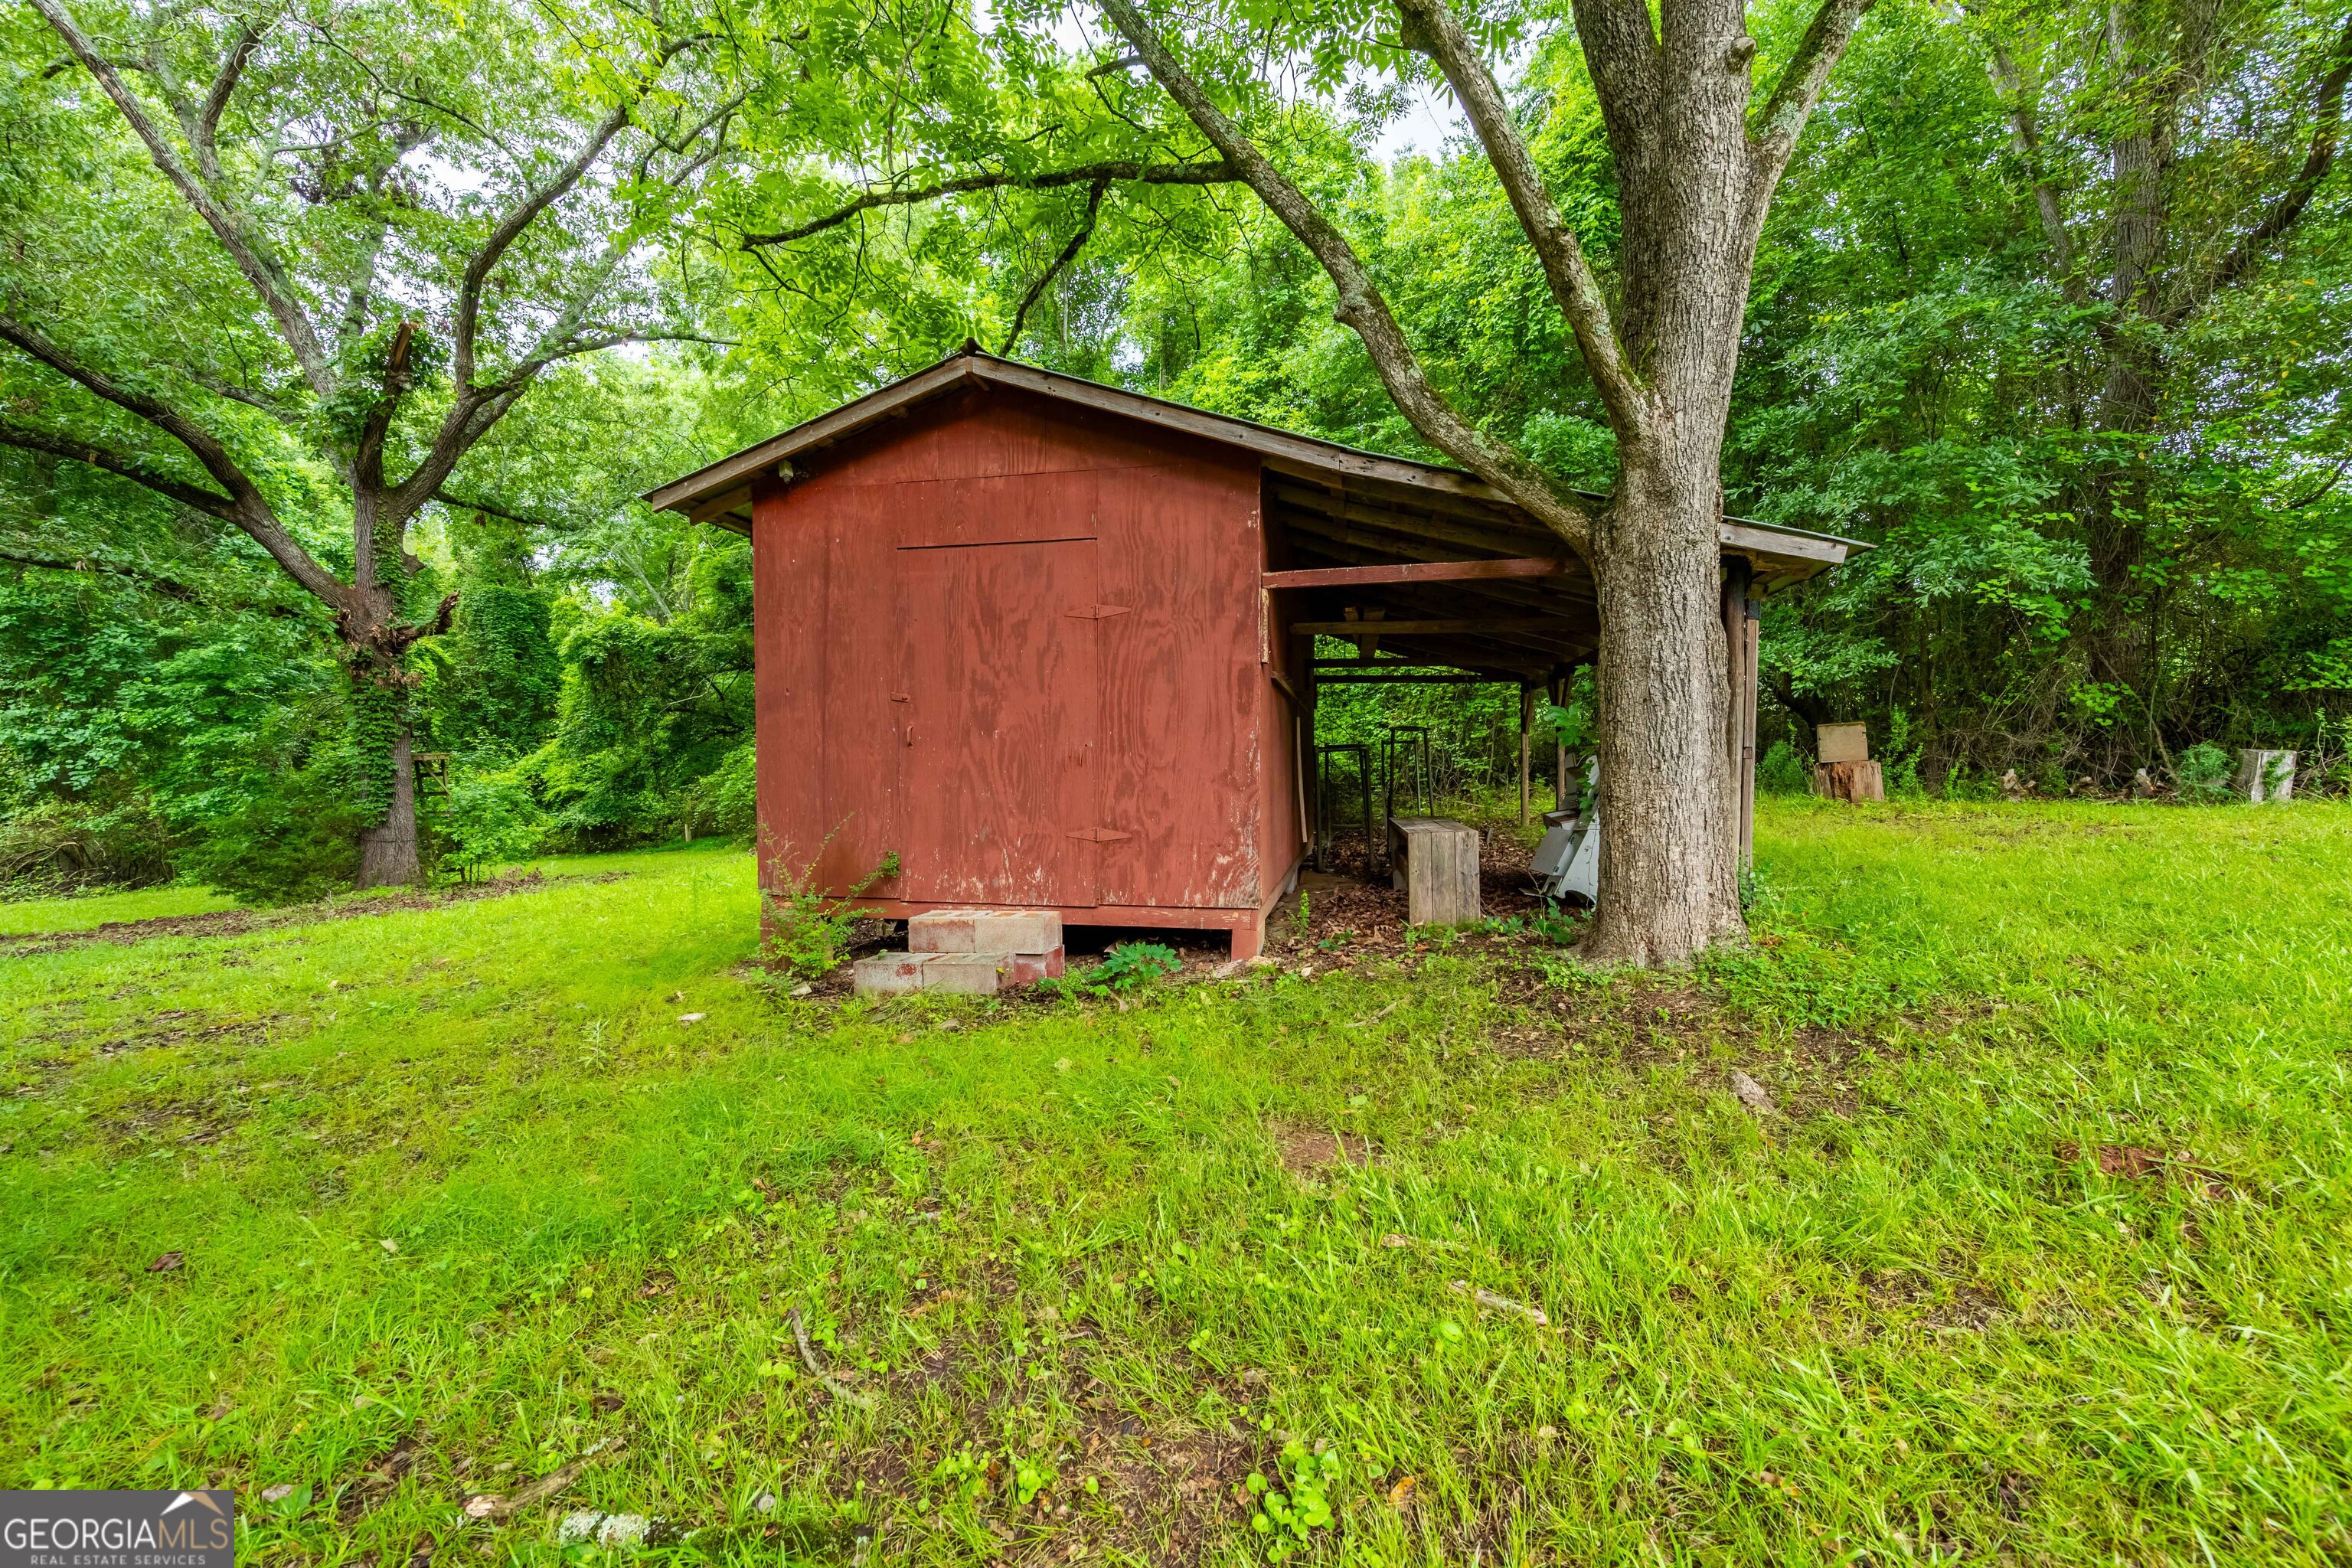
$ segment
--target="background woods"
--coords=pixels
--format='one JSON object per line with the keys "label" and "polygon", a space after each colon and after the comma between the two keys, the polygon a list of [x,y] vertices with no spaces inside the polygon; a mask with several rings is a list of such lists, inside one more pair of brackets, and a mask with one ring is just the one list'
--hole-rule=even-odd
{"label": "background woods", "polygon": [[[416,9],[346,3],[142,9],[38,1],[0,23],[0,877],[193,876],[275,897],[415,875],[418,851],[457,870],[537,842],[603,846],[749,826],[748,572],[740,542],[645,513],[637,491],[976,339],[1030,361],[1380,449],[1442,457],[1336,309],[1330,275],[1100,16],[859,4]],[[2347,177],[2338,156],[2352,26],[2342,5],[1943,7],[1879,0],[1829,81],[1760,225],[1717,468],[1729,510],[1868,539],[1877,550],[1767,609],[1768,738],[1802,753],[1819,720],[1868,719],[1903,780],[1966,793],[2011,769],[2046,790],[2158,778],[2197,742],[2292,744],[2336,755],[2352,692],[2352,500],[2344,403]],[[1497,79],[1488,142],[1467,139],[1432,55],[1404,47],[1401,16],[1145,11],[1286,181],[1343,234],[1433,396],[1551,492],[1619,485],[1623,435],[1487,146],[1520,146],[1618,322],[1643,297],[1624,152],[1567,5],[1465,10],[1457,19]],[[1754,117],[1815,17],[1810,5],[1757,9]],[[1425,687],[1408,700],[1488,757],[1493,702]],[[403,750],[453,753],[450,789],[414,827]],[[1403,128],[1435,101],[1454,141]]]}

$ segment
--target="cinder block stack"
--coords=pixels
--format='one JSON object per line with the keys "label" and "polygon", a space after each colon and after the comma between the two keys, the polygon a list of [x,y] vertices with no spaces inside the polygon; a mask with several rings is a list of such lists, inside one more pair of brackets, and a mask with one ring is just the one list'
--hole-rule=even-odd
{"label": "cinder block stack", "polygon": [[1063,974],[1065,965],[1061,917],[1054,912],[978,910],[930,910],[908,921],[908,952],[878,954],[854,964],[854,989],[864,994],[899,994],[921,990],[982,995]]}

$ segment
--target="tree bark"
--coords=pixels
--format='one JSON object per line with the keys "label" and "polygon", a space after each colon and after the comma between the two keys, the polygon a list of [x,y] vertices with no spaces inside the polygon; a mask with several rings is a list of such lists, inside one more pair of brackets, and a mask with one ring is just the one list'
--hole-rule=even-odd
{"label": "tree bark", "polygon": [[1601,632],[1596,670],[1601,703],[1598,801],[1604,896],[1580,951],[1594,962],[1652,965],[1684,962],[1717,942],[1743,935],[1737,881],[1736,786],[1722,742],[1728,713],[1727,650],[1720,610],[1716,454],[1711,441],[1705,451],[1685,450],[1625,468],[1601,529],[1595,568]]}
{"label": "tree bark", "polygon": [[413,738],[410,725],[404,718],[394,730],[391,751],[392,787],[385,815],[381,821],[364,829],[361,837],[361,865],[356,885],[362,889],[416,884],[422,878],[418,849],[413,760]]}

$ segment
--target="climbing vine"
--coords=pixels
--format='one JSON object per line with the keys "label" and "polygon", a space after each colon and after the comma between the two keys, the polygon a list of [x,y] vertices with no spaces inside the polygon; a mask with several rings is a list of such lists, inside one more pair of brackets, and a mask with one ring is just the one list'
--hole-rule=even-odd
{"label": "climbing vine", "polygon": [[397,738],[408,714],[409,685],[395,667],[388,679],[364,665],[355,663],[350,668],[352,680],[352,723],[355,795],[363,826],[372,827],[383,823],[390,813],[395,784],[394,751]]}

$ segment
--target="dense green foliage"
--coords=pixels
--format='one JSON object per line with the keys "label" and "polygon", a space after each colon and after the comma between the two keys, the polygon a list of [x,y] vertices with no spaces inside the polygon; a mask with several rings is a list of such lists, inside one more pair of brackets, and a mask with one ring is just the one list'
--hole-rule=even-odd
{"label": "dense green foliage", "polygon": [[[429,1532],[443,1561],[553,1563],[570,1510],[656,1516],[676,1562],[1264,1562],[1294,1542],[1318,1562],[2311,1563],[2347,1554],[2352,1152],[2340,1063],[2352,1022],[2352,807],[2206,812],[2090,805],[1843,810],[1789,803],[1761,816],[1757,948],[1681,976],[1596,976],[1544,944],[1477,934],[1406,952],[1347,939],[1327,914],[1277,968],[1236,984],[1145,982],[1097,1000],[1080,968],[1065,999],[799,1000],[759,973],[751,857],[699,847],[578,861],[509,897],[140,941],[0,943],[0,1485],[232,1484],[255,1563],[408,1561]],[[11,934],[206,908],[178,891],[0,907]],[[511,1495],[595,1448],[564,1491],[497,1526],[461,1516],[468,1495]],[[1759,1081],[1780,1110],[1757,1117],[1732,1094],[1735,1068]]]}
{"label": "dense green foliage", "polygon": [[[500,843],[597,848],[751,826],[749,552],[631,499],[652,485],[976,338],[1032,360],[1360,445],[1425,456],[1332,311],[1322,273],[1245,193],[1223,185],[1022,182],[1105,160],[1197,161],[1199,141],[1150,85],[1022,8],[893,12],[782,2],[711,14],[791,44],[789,68],[746,45],[709,62],[696,89],[742,94],[720,152],[683,185],[589,190],[527,244],[492,305],[509,353],[598,255],[626,255],[611,297],[625,324],[690,327],[708,341],[556,361],[467,453],[450,487],[496,509],[428,503],[405,539],[401,613],[421,625],[455,595],[451,625],[402,657],[398,704],[355,703],[334,617],[219,520],[53,452],[0,447],[0,878],[13,887],[198,874],[258,896],[298,896],[349,874],[336,838],[383,810],[394,722],[481,789],[424,801],[428,848],[458,845],[455,802],[503,802]],[[1899,784],[1969,794],[2013,767],[2028,788],[2124,787],[2137,768],[2191,796],[2194,746],[2295,745],[2326,774],[2352,748],[2352,499],[2344,416],[2352,177],[2317,152],[2342,106],[2324,89],[2352,47],[2343,5],[1944,6],[1885,0],[1859,36],[1779,195],[1760,256],[1724,480],[1731,510],[1855,536],[1877,547],[1767,612],[1769,776],[1800,782],[1815,721],[1868,719]],[[351,569],[350,501],[318,428],[366,412],[310,407],[257,304],[36,15],[0,26],[0,221],[16,247],[0,272],[10,311],[53,310],[85,353],[196,407],[262,482],[289,530],[333,571]],[[1496,179],[1466,142],[1384,162],[1374,150],[1405,100],[1381,18],[1312,6],[1268,19],[1329,92],[1276,102],[1237,68],[1233,103],[1270,152],[1344,222],[1448,395],[1561,477],[1606,489],[1612,438]],[[297,148],[297,195],[264,200],[258,165],[223,175],[300,246],[319,299],[375,232],[422,303],[418,391],[386,438],[407,461],[440,408],[450,268],[491,210],[471,180],[510,178],[485,110],[530,122],[539,157],[608,100],[623,44],[581,28],[544,79],[500,51],[534,26],[482,0],[439,30],[399,9],[317,2],[314,27],[372,29],[437,95],[418,121],[373,121],[356,78],[264,51],[261,88],[377,137],[350,156]],[[1565,7],[1534,3],[1486,13],[1544,170],[1605,274],[1616,236],[1610,158]],[[1369,739],[1392,720],[1429,725],[1449,785],[1507,787],[1517,743],[1512,694],[1427,688],[1335,697],[1325,740]],[[99,429],[152,464],[186,458],[9,350],[0,387],[42,429]],[[910,189],[982,170],[996,184],[834,220],[857,187]],[[444,161],[397,163],[408,185],[354,195],[398,137],[424,132]],[[1766,61],[1786,54],[1807,13],[1775,0],[1752,19]],[[242,14],[199,9],[156,36],[185,53]],[[347,350],[376,365],[394,317],[381,298]],[[2115,172],[2143,143],[2160,151],[2152,184]],[[249,153],[268,128],[238,108],[227,124]],[[638,111],[657,131],[682,109],[662,99]],[[1548,776],[1555,728],[1546,713],[1534,753]]]}

